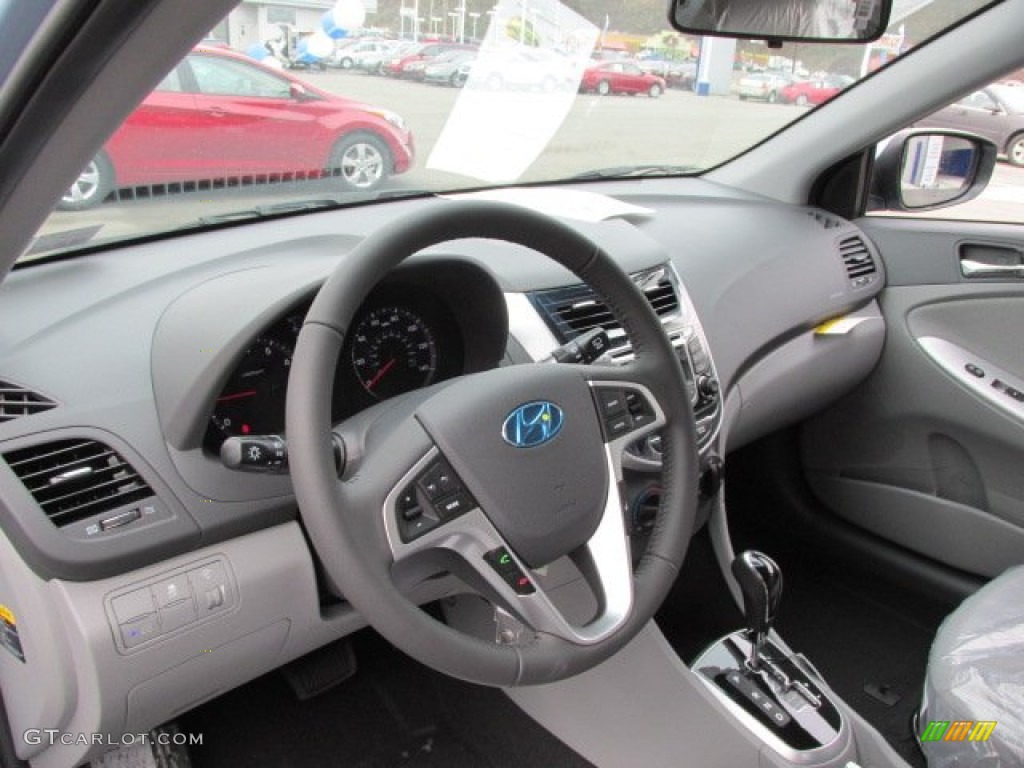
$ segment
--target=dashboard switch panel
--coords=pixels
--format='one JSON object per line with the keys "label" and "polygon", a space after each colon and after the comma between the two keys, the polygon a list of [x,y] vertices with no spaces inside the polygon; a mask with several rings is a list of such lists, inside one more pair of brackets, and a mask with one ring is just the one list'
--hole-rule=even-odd
{"label": "dashboard switch panel", "polygon": [[145,581],[107,597],[108,615],[119,652],[126,652],[210,617],[228,613],[237,604],[237,589],[226,560],[217,558],[192,565]]}

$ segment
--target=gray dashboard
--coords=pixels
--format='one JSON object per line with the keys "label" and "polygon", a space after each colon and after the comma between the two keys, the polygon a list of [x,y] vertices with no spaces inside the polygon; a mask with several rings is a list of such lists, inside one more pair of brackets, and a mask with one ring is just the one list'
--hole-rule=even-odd
{"label": "gray dashboard", "polygon": [[[0,288],[0,380],[30,391],[43,403],[33,414],[0,422],[0,585],[25,626],[25,641],[37,655],[27,666],[0,659],[4,681],[32,690],[10,714],[13,727],[74,727],[90,733],[152,727],[174,713],[356,629],[363,621],[338,595],[326,603],[287,477],[228,470],[202,440],[219,395],[255,339],[302,308],[363,236],[406,212],[444,200],[400,201],[253,223],[98,251],[87,256],[18,268]],[[699,179],[590,183],[585,188],[646,208],[646,213],[599,222],[569,222],[605,248],[652,296],[669,286],[677,302],[664,324],[685,362],[717,377],[721,391],[706,407],[702,455],[720,454],[803,417],[842,395],[870,372],[880,353],[884,330],[874,299],[884,282],[884,268],[874,247],[854,225],[813,209],[787,206],[735,193]],[[441,294],[466,349],[456,374],[539,360],[559,343],[558,325],[539,311],[543,299],[579,291],[576,278],[538,253],[489,239],[451,242],[408,260],[397,277],[407,286]],[[51,453],[68,452],[75,461],[98,444],[127,502],[117,510],[58,529],[24,483]],[[193,594],[215,593],[206,614],[159,602],[160,588]],[[428,602],[457,589],[450,577],[413,585],[411,599]],[[20,755],[43,767],[86,759],[86,749]],[[102,681],[70,699],[62,679],[78,675]],[[647,493],[651,466],[637,459],[630,492]],[[215,645],[232,651],[233,664],[213,669],[207,650]],[[44,667],[59,670],[47,685],[28,686]],[[820,323],[845,316],[848,328],[830,333]],[[568,584],[572,577],[554,570],[544,578]]]}

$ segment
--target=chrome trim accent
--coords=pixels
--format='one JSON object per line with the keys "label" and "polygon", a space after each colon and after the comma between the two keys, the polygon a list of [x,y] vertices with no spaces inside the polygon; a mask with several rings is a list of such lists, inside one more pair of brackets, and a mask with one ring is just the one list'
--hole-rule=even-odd
{"label": "chrome trim accent", "polygon": [[553,350],[558,347],[559,343],[538,312],[534,308],[524,293],[504,293],[508,313],[509,323],[509,332],[524,349],[535,363],[550,357]]}
{"label": "chrome trim accent", "polygon": [[977,279],[988,278],[1019,279],[1024,278],[1024,264],[1001,265],[995,264],[989,264],[970,259],[962,259],[960,263],[962,275],[966,278]]}
{"label": "chrome trim accent", "polygon": [[[839,706],[834,706],[840,717],[840,728],[831,741],[812,750],[798,750],[787,744],[730,698],[716,683],[699,671],[706,657],[713,653],[715,649],[727,640],[732,640],[742,651],[748,643],[743,629],[722,637],[710,645],[691,665],[691,669],[697,677],[733,717],[764,743],[789,762],[800,765],[809,764],[824,764],[841,756],[850,740],[850,728],[847,719]],[[791,717],[800,723],[803,713],[814,710],[806,709],[798,710],[789,706],[785,700],[780,699],[775,703],[784,708]],[[818,682],[823,683],[819,676]]]}
{"label": "chrome trim accent", "polygon": [[[434,447],[405,474],[386,498],[383,509],[386,534],[395,562],[430,549],[445,549],[460,555],[525,622],[534,631],[552,634],[579,645],[592,645],[605,639],[618,630],[631,615],[633,600],[632,566],[624,518],[622,498],[619,491],[620,466],[612,457],[611,446],[605,446],[608,474],[608,489],[600,523],[591,538],[584,546],[593,561],[596,584],[592,588],[601,595],[602,610],[597,617],[584,626],[571,625],[545,593],[532,573],[518,558],[480,508],[476,507],[409,542],[402,542],[398,527],[397,502],[401,492],[440,452]],[[530,595],[518,595],[484,560],[484,555],[498,547],[505,547],[525,575],[530,576],[536,591]]]}
{"label": "chrome trim accent", "polygon": [[[1020,421],[1024,421],[1024,402],[1019,401],[992,385],[997,381],[1002,382],[1005,388],[1011,388],[1024,394],[1024,380],[1013,374],[953,343],[941,338],[930,336],[923,336],[915,339],[926,354],[940,367],[948,373],[959,383],[988,403]],[[973,375],[967,371],[967,365],[976,366],[983,372],[982,376]]]}

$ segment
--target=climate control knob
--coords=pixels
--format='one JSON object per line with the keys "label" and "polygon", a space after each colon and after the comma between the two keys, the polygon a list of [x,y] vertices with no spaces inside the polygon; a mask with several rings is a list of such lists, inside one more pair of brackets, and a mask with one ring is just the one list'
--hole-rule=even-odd
{"label": "climate control knob", "polygon": [[719,382],[714,377],[708,376],[700,376],[697,381],[697,387],[700,394],[703,398],[715,398],[719,392],[720,388]]}

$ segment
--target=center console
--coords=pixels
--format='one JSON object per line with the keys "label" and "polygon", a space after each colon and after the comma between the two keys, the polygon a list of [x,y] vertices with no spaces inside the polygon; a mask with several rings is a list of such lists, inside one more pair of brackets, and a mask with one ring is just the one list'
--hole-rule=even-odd
{"label": "center console", "polygon": [[737,721],[781,756],[795,764],[816,764],[836,758],[842,750],[845,721],[840,711],[831,699],[816,671],[801,655],[789,653],[770,639],[771,628],[782,596],[782,573],[774,561],[759,551],[746,551],[733,560],[732,571],[742,593],[747,627],[715,642],[694,661],[692,668],[701,680]]}

